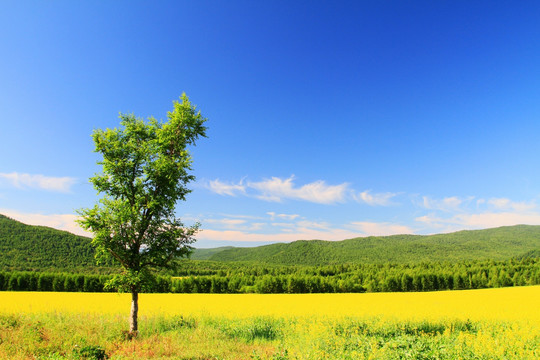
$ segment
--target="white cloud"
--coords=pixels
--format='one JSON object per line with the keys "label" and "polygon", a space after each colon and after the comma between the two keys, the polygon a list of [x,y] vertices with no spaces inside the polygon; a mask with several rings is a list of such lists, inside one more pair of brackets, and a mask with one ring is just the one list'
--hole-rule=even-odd
{"label": "white cloud", "polygon": [[455,216],[457,221],[469,227],[476,228],[486,228],[521,224],[540,225],[540,214],[536,213],[525,214],[521,213],[502,212],[500,213],[488,213],[460,215]]}
{"label": "white cloud", "polygon": [[25,213],[14,210],[6,209],[0,209],[0,213],[11,218],[26,224],[32,225],[45,226],[70,232],[79,235],[90,237],[92,236],[92,234],[82,229],[75,221],[79,216],[72,214],[49,214]]}
{"label": "white cloud", "polygon": [[449,232],[461,230],[489,228],[522,224],[540,224],[540,214],[534,210],[537,208],[535,201],[525,202],[516,202],[506,198],[497,198],[485,199],[479,198],[473,202],[474,197],[463,198],[453,197],[448,197],[441,200],[437,200],[427,197],[423,197],[423,202],[422,206],[433,211],[431,214],[416,217],[415,221],[420,224],[424,224],[425,230],[433,232]]}
{"label": "white cloud", "polygon": [[391,204],[391,199],[397,195],[394,193],[388,193],[390,192],[385,193],[371,194],[370,191],[364,191],[364,192],[353,194],[353,197],[356,201],[365,203],[372,206],[387,206]]}
{"label": "white cloud", "polygon": [[236,196],[238,194],[245,194],[246,189],[241,180],[238,184],[230,184],[222,182],[218,179],[209,182],[207,187],[212,191],[220,195]]}
{"label": "white cloud", "polygon": [[[280,230],[285,231],[283,230],[290,231],[295,228],[296,228],[296,224],[292,223],[274,222],[273,221],[270,225],[275,228],[283,228]],[[283,229],[284,228],[286,229]]]}
{"label": "white cloud", "polygon": [[462,199],[454,196],[452,197],[446,197],[442,199],[433,199],[427,196],[423,196],[422,206],[427,209],[434,210],[438,210],[447,212],[451,212],[462,211],[461,207],[471,202],[475,197],[469,197]]}
{"label": "white cloud", "polygon": [[326,204],[330,204],[344,201],[345,195],[349,184],[345,183],[338,185],[328,185],[323,181],[316,181],[296,188],[293,182],[294,177],[292,176],[286,179],[276,177],[258,182],[248,182],[248,186],[253,189],[257,190],[261,193],[257,197],[264,200],[281,202],[284,199],[289,199],[302,200],[317,203]]}
{"label": "white cloud", "polygon": [[536,208],[536,204],[533,202],[514,202],[509,199],[505,198],[492,198],[487,201],[487,204],[498,210],[511,210],[519,212],[525,212],[530,211]]}
{"label": "white cloud", "polygon": [[218,194],[232,196],[242,195],[249,196],[272,202],[281,202],[286,199],[302,200],[310,202],[325,204],[330,204],[344,201],[348,185],[347,183],[336,185],[328,185],[323,181],[317,181],[306,184],[300,187],[296,187],[293,181],[294,177],[292,176],[286,179],[275,177],[257,182],[248,182],[244,184],[243,180],[237,183],[227,183],[223,182],[218,179],[209,181],[206,186],[209,190]]}
{"label": "white cloud", "polygon": [[234,228],[238,226],[239,225],[244,225],[247,221],[243,219],[205,219],[204,222],[206,223],[215,224],[221,226],[223,226],[229,228]]}
{"label": "white cloud", "polygon": [[249,229],[251,231],[258,231],[262,229],[266,224],[267,223],[251,223]]}
{"label": "white cloud", "polygon": [[205,229],[197,234],[197,239],[201,240],[224,241],[255,242],[262,242],[266,243],[273,242],[289,242],[299,240],[310,240],[317,239],[322,240],[337,241],[357,237],[359,233],[342,229],[334,229],[331,231],[319,231],[312,229],[304,229],[304,231],[299,231],[295,230],[289,231],[282,231],[275,233],[259,233],[240,231],[234,231],[230,230],[224,231]]}
{"label": "white cloud", "polygon": [[[309,240],[316,239],[333,241],[337,241],[364,236],[381,236],[399,234],[408,234],[416,232],[411,228],[400,224],[396,224],[385,222],[363,222],[359,221],[337,226],[323,221],[311,221],[296,215],[291,217],[289,214],[277,214],[273,212],[269,212],[272,221],[266,223],[258,222],[254,224],[247,223],[239,225],[238,228],[233,229],[214,227],[208,229],[204,229],[197,237],[202,240],[223,241],[231,241],[265,243],[278,242],[289,242],[299,240]],[[285,215],[280,218],[287,220],[282,222],[273,221],[279,217],[276,215]],[[259,229],[251,225],[260,225]]]}
{"label": "white cloud", "polygon": [[407,226],[389,223],[361,222],[353,222],[344,226],[349,229],[335,227],[323,222],[300,221],[294,224],[288,223],[272,223],[272,225],[280,229],[274,229],[274,233],[258,233],[243,231],[222,231],[210,229],[201,231],[197,237],[202,240],[223,241],[256,242],[266,243],[273,242],[289,242],[299,240],[310,240],[315,239],[333,241],[338,241],[365,236],[382,236],[400,234],[411,234],[415,231]]}
{"label": "white cloud", "polygon": [[0,184],[3,182],[20,189],[29,188],[58,192],[62,192],[66,193],[71,191],[71,187],[75,184],[76,179],[69,177],[51,177],[38,174],[30,174],[13,172],[11,173],[0,173]]}
{"label": "white cloud", "polygon": [[291,221],[296,219],[297,218],[301,216],[297,214],[277,214],[274,212],[267,212],[267,214],[271,216],[272,221],[276,219],[277,218]]}
{"label": "white cloud", "polygon": [[369,191],[359,192],[350,189],[348,183],[343,183],[336,185],[330,185],[322,180],[315,181],[298,187],[294,182],[295,178],[292,176],[288,178],[274,177],[260,181],[246,181],[242,180],[237,183],[227,183],[223,182],[218,179],[208,182],[206,188],[215,193],[222,195],[234,196],[243,195],[257,198],[263,200],[273,202],[281,202],[287,199],[300,200],[322,204],[332,204],[346,202],[352,199],[358,202],[364,203],[373,206],[386,206],[391,205],[391,199],[397,195],[390,192],[373,194]]}
{"label": "white cloud", "polygon": [[261,220],[265,218],[263,217],[251,215],[232,214],[226,214],[224,213],[219,215],[229,218],[237,219],[254,220]]}
{"label": "white cloud", "polygon": [[252,217],[244,217],[240,216],[237,218],[231,218],[215,219],[211,218],[202,220],[203,225],[209,225],[214,227],[228,230],[251,231],[257,231],[263,228],[267,224],[260,222],[252,222],[247,220],[252,220],[257,219]]}
{"label": "white cloud", "polygon": [[359,221],[357,222],[351,222],[350,225],[351,227],[360,231],[363,236],[384,236],[400,234],[411,234],[415,232],[413,229],[407,226],[403,225],[384,222],[363,222]]}
{"label": "white cloud", "polygon": [[332,231],[331,226],[329,223],[325,222],[317,222],[305,220],[301,220],[296,223],[296,226],[300,229],[304,231],[314,229],[321,230]]}
{"label": "white cloud", "polygon": [[439,217],[432,214],[419,217],[415,219],[418,222],[422,223],[431,228],[436,229],[436,232],[450,232],[460,230],[481,229],[522,224],[535,225],[540,225],[540,213],[498,212],[485,212],[479,213],[458,214],[448,218]]}

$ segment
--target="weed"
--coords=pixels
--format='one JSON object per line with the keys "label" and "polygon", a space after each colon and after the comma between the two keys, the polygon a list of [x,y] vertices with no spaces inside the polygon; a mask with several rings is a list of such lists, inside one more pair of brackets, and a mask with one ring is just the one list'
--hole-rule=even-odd
{"label": "weed", "polygon": [[18,316],[9,314],[10,315],[0,315],[0,328],[9,328],[13,329],[18,327],[20,323],[20,320]]}
{"label": "weed", "polygon": [[231,321],[222,327],[222,331],[229,336],[235,338],[240,338],[245,340],[251,342],[257,339],[271,341],[279,338],[282,334],[280,323],[276,319],[270,318],[256,318],[239,321]]}
{"label": "weed", "polygon": [[109,359],[104,349],[98,346],[87,345],[87,346],[80,347],[76,346],[74,349],[74,353],[75,357],[79,359],[90,360],[104,360]]}

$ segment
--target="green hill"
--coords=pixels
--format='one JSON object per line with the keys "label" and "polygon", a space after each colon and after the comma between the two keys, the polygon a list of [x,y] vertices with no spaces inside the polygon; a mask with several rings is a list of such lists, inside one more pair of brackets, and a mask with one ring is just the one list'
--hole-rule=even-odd
{"label": "green hill", "polygon": [[222,247],[215,248],[211,248],[205,249],[207,248],[199,249],[194,249],[193,253],[191,254],[190,258],[194,260],[208,260],[214,255],[225,250],[234,249],[234,247],[232,246],[224,246]]}
{"label": "green hill", "polygon": [[[360,238],[338,241],[305,240],[248,248],[223,247],[210,249],[196,249],[190,258],[194,260],[210,260],[216,262],[245,262],[278,265],[309,265],[316,266],[349,263],[364,263],[368,264],[389,263],[416,263],[428,261],[500,260],[535,257],[540,253],[540,226],[519,225],[515,226],[425,236],[417,235],[402,235]],[[95,266],[93,249],[88,238],[46,227],[26,225],[0,214],[0,270],[26,270],[84,272],[92,272],[105,270]]]}
{"label": "green hill", "polygon": [[275,244],[250,248],[235,248],[218,251],[207,259],[214,261],[227,261],[258,262],[270,264],[293,265],[323,265],[345,263],[416,263],[426,261],[445,261],[482,260],[486,259],[501,260],[522,256],[530,252],[534,253],[540,249],[540,226],[519,225],[482,230],[462,231],[453,233],[424,236],[420,235],[397,235],[391,236],[358,238],[341,241],[326,241],[314,240]]}
{"label": "green hill", "polygon": [[90,244],[91,239],[47,227],[26,225],[2,215],[0,215],[0,264],[0,270],[41,270],[66,271],[79,270],[87,272],[90,268],[95,268],[94,251]]}

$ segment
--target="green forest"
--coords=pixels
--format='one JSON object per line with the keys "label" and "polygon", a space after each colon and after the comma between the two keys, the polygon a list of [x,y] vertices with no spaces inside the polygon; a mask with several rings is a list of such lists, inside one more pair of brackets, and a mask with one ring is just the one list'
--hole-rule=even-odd
{"label": "green forest", "polygon": [[323,241],[319,240],[299,241],[248,248],[236,248],[226,247],[214,249],[197,249],[191,259],[222,261],[252,261],[269,264],[295,265],[297,264],[314,266],[347,263],[412,263],[428,261],[495,260],[503,260],[522,255],[527,252],[540,249],[540,226],[519,225],[482,230],[462,231],[446,234],[426,235],[395,235],[391,236],[358,238],[340,241]]}
{"label": "green forest", "polygon": [[[524,257],[503,261],[495,261],[489,260],[456,262],[420,263],[411,265],[399,264],[332,265],[316,267],[308,266],[271,266],[236,263],[217,263],[205,261],[184,261],[173,276],[164,274],[156,277],[149,292],[198,293],[331,293],[354,292],[394,292],[477,289],[540,284],[540,257]],[[64,291],[93,292],[114,291],[117,289],[105,289],[104,285],[112,275],[32,272],[0,272],[0,290],[25,291]]]}
{"label": "green forest", "polygon": [[27,225],[0,214],[0,256],[0,270],[29,271],[47,271],[51,272],[63,271],[80,273],[106,271],[104,267],[97,267],[94,258],[94,250],[91,244],[91,239],[48,227]]}
{"label": "green forest", "polygon": [[[520,225],[509,227],[426,236],[407,235],[361,238],[335,242],[323,241],[299,241],[287,244],[277,244],[251,248],[234,248],[196,249],[190,259],[178,259],[174,270],[161,270],[150,288],[150,292],[196,293],[315,293],[421,291],[473,289],[540,284],[540,227]],[[0,290],[19,291],[69,291],[92,292],[116,291],[103,286],[119,268],[110,263],[96,267],[90,239],[46,227],[25,225],[0,214],[0,249],[4,255],[0,259]]]}

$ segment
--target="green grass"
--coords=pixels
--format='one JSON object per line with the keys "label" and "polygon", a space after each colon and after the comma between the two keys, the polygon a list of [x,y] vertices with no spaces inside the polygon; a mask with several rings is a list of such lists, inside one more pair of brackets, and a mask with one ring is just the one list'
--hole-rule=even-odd
{"label": "green grass", "polygon": [[207,359],[369,359],[536,359],[540,354],[540,334],[537,327],[507,323],[490,323],[463,321],[415,322],[389,322],[374,318],[366,319],[336,319],[254,318],[231,320],[220,318],[188,318],[180,316],[141,318],[140,337],[130,340],[124,328],[125,319],[117,316],[77,315],[50,313],[31,315],[0,315],[0,358],[7,359]]}

